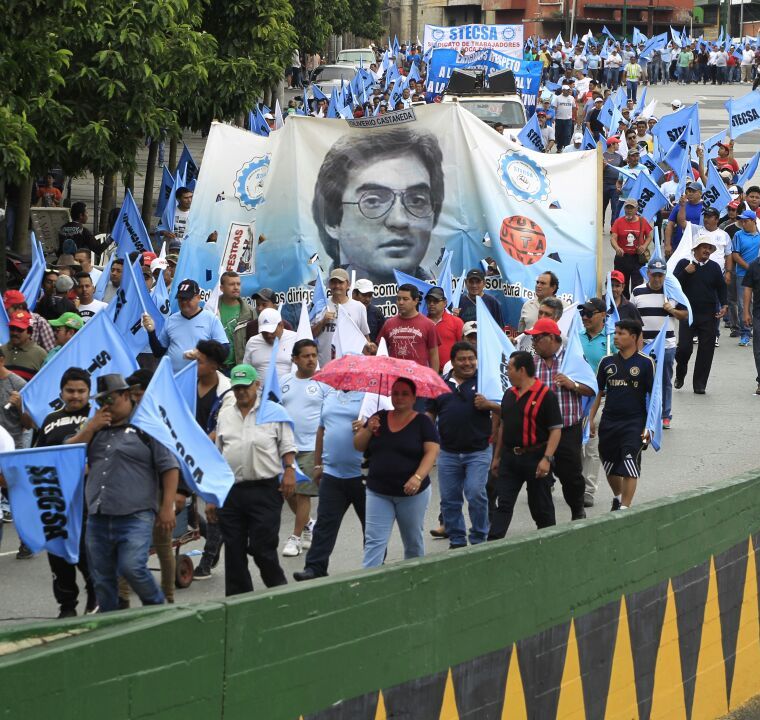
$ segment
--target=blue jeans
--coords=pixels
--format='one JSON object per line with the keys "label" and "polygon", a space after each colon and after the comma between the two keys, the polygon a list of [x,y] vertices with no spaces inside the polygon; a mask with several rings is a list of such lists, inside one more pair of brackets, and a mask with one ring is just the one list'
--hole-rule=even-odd
{"label": "blue jeans", "polygon": [[489,529],[488,506],[486,487],[493,449],[490,446],[483,450],[466,453],[453,453],[441,450],[438,457],[438,474],[443,522],[452,546],[467,545],[467,533],[463,513],[463,499],[467,500],[471,527],[469,534],[469,542],[474,545],[486,541]]}
{"label": "blue jeans", "polygon": [[153,511],[148,510],[122,516],[104,515],[88,515],[86,543],[91,575],[101,613],[118,609],[118,576],[124,577],[145,606],[162,604],[165,598],[147,566],[148,556],[156,516]]}
{"label": "blue jeans", "polygon": [[626,83],[627,93],[627,97],[635,102],[637,101],[637,97],[638,81],[634,81],[628,80]]}
{"label": "blue jeans", "polygon": [[367,489],[366,498],[365,542],[363,567],[368,568],[382,565],[394,521],[398,523],[404,549],[404,559],[424,556],[424,518],[432,490],[429,485],[424,491],[412,496],[392,496],[379,494]]}
{"label": "blue jeans", "polygon": [[749,336],[751,332],[751,327],[744,322],[744,289],[742,284],[744,277],[735,273],[734,278],[736,289],[738,324],[740,335],[745,336]]}
{"label": "blue jeans", "polygon": [[662,419],[672,419],[672,390],[673,392],[672,380],[676,349],[674,346],[673,348],[666,348],[664,352],[664,360],[662,380],[663,385],[662,396]]}

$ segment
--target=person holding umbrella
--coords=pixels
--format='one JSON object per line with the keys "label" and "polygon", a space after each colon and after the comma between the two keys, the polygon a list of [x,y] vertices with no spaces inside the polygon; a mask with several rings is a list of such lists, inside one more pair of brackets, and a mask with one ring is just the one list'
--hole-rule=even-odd
{"label": "person holding umbrella", "polygon": [[367,478],[365,542],[363,568],[376,567],[382,565],[394,521],[398,523],[406,559],[424,556],[424,519],[431,493],[429,476],[440,450],[438,434],[433,423],[427,415],[415,411],[414,406],[417,399],[417,386],[414,381],[400,376],[392,385],[391,398],[393,410],[376,413],[354,435],[354,448],[369,455],[369,473]]}

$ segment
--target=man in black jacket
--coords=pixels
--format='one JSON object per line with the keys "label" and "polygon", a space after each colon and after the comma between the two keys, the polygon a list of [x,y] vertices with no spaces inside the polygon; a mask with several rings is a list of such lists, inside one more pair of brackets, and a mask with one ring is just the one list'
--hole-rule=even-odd
{"label": "man in black jacket", "polygon": [[693,348],[693,337],[698,337],[698,347],[693,376],[693,389],[695,394],[704,394],[709,376],[715,348],[715,318],[722,318],[727,311],[727,290],[725,281],[719,265],[709,257],[716,249],[710,238],[702,233],[698,233],[694,238],[692,244],[692,258],[682,258],[675,267],[674,275],[679,281],[692,307],[693,321],[690,325],[688,319],[680,321],[678,344],[675,357],[676,365],[674,386],[677,390],[683,386]]}

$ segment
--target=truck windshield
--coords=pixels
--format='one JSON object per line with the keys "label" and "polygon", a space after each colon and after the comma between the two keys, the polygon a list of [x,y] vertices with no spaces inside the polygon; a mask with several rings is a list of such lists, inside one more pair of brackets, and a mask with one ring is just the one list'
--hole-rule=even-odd
{"label": "truck windshield", "polygon": [[521,103],[513,101],[502,101],[495,99],[460,99],[459,103],[483,121],[491,125],[501,121],[507,128],[523,128],[525,120]]}

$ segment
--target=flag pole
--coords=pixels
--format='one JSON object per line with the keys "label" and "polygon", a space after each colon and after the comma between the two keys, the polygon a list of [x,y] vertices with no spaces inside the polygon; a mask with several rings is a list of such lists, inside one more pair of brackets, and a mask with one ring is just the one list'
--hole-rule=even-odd
{"label": "flag pole", "polygon": [[604,223],[603,218],[603,193],[601,180],[604,171],[603,156],[601,140],[597,142],[597,210],[596,214],[597,226],[596,270],[597,278],[597,296],[601,296],[602,281],[603,275],[603,227]]}

